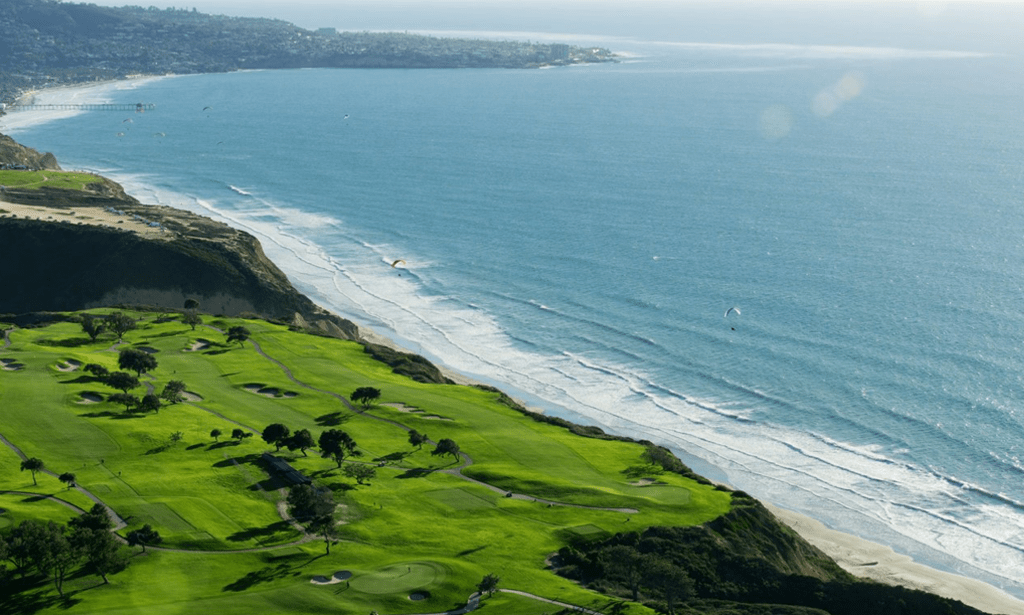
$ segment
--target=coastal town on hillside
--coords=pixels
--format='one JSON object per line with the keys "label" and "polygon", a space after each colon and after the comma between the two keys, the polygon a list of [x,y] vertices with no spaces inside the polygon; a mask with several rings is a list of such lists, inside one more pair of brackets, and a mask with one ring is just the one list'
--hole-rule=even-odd
{"label": "coastal town on hillside", "polygon": [[9,106],[25,91],[58,85],[122,78],[138,74],[183,74],[263,68],[351,67],[370,68],[519,68],[615,61],[611,50],[552,43],[445,38],[394,32],[340,32],[333,28],[307,30],[281,20],[210,15],[193,10],[132,7],[115,8],[34,0],[19,2],[0,2],[0,56],[5,59],[0,71],[0,102]]}

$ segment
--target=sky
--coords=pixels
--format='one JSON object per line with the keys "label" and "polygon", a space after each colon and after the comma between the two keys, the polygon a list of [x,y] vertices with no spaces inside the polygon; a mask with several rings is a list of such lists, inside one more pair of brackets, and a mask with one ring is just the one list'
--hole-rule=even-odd
{"label": "sky", "polygon": [[283,19],[306,29],[332,27],[344,32],[361,30],[503,32],[595,35],[595,43],[612,35],[658,40],[718,43],[759,43],[900,46],[947,49],[951,44],[964,51],[1021,51],[1020,32],[1024,31],[1024,0],[872,0],[859,2],[847,0],[563,0],[554,3],[549,0],[78,0],[105,6],[134,5],[193,9],[212,14]]}

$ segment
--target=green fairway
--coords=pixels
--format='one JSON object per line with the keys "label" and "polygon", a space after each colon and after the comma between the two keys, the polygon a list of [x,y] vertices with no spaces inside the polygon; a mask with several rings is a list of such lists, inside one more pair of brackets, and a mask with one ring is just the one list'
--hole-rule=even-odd
{"label": "green fairway", "polygon": [[[486,573],[501,576],[501,586],[593,609],[613,601],[550,573],[544,559],[570,542],[595,540],[656,525],[690,525],[712,520],[730,509],[729,493],[644,464],[640,443],[585,438],[531,418],[501,403],[497,393],[473,387],[417,383],[365,355],[360,344],[294,332],[266,321],[210,318],[194,331],[178,320],[151,313],[127,312],[139,321],[120,346],[109,332],[92,341],[75,321],[12,331],[0,358],[23,368],[0,371],[1,434],[25,455],[43,460],[49,473],[36,473],[37,486],[12,447],[0,445],[0,490],[56,496],[85,510],[93,505],[86,492],[108,504],[127,524],[120,536],[148,524],[164,539],[103,586],[86,570],[69,580],[70,604],[59,603],[53,584],[43,579],[0,591],[0,602],[33,606],[32,612],[109,613],[174,613],[197,610],[225,613],[437,613],[466,602]],[[271,452],[334,496],[339,541],[326,553],[323,538],[306,535],[280,516],[288,485],[260,456]],[[133,394],[159,393],[171,379],[185,382],[188,399],[147,413],[129,413],[106,397],[117,392],[83,369],[93,363],[117,371],[120,348],[140,348],[157,360],[158,367],[140,377]],[[266,443],[259,435],[271,422],[309,431],[315,441],[327,429],[345,430],[356,443],[355,454],[339,465],[313,447],[304,452]],[[73,510],[46,498],[0,494],[0,534],[25,517],[66,522]],[[558,608],[520,595],[498,593],[482,602],[479,612],[545,613]],[[345,400],[357,388],[370,386],[382,391],[377,405],[350,407]],[[241,324],[251,331],[250,342],[228,344],[222,331]],[[461,458],[430,453],[443,437],[458,443]],[[361,483],[343,470],[359,465],[374,469],[376,475]],[[408,443],[409,428],[426,434],[431,441],[418,448]],[[54,476],[71,471],[82,490],[69,489]],[[622,613],[650,613],[646,608],[627,602]],[[637,482],[638,466],[658,483]],[[340,570],[352,573],[346,579],[329,582]]]}
{"label": "green fairway", "polygon": [[98,177],[89,173],[54,171],[50,170],[40,171],[6,170],[0,170],[0,184],[8,187],[24,189],[37,189],[43,186],[81,191],[85,189],[88,184],[100,181]]}

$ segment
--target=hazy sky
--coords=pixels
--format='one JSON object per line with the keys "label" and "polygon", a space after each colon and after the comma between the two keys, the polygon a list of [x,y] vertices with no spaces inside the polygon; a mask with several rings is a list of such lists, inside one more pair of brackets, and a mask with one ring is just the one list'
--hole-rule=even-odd
{"label": "hazy sky", "polygon": [[628,36],[650,40],[743,43],[774,43],[932,47],[968,50],[1021,50],[1020,32],[1024,31],[1024,0],[962,0],[954,3],[937,0],[879,0],[864,2],[837,0],[562,0],[558,3],[546,0],[81,0],[105,6],[131,5],[197,9],[207,13],[282,19],[308,29],[327,27],[353,31],[372,30],[499,31],[505,32]]}

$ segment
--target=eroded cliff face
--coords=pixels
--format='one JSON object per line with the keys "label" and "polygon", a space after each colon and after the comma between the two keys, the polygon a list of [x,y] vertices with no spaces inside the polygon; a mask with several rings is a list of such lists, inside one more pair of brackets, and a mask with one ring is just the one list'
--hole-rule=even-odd
{"label": "eroded cliff face", "polygon": [[8,136],[0,134],[0,164],[22,165],[30,168],[37,169],[60,170],[56,157],[49,153],[41,153],[31,148],[26,147],[18,143]]}
{"label": "eroded cliff face", "polygon": [[[61,191],[31,195],[20,204],[35,208],[31,213],[12,204],[0,203],[0,274],[4,284],[0,299],[0,313],[16,314],[39,311],[66,311],[121,304],[141,305],[180,310],[188,297],[199,301],[203,312],[236,316],[250,314],[282,321],[344,339],[358,339],[358,329],[353,323],[323,310],[295,289],[282,271],[265,257],[258,241],[250,235],[204,217],[171,208],[139,204],[105,184],[93,192]],[[18,194],[6,193],[5,200],[18,200]]]}

